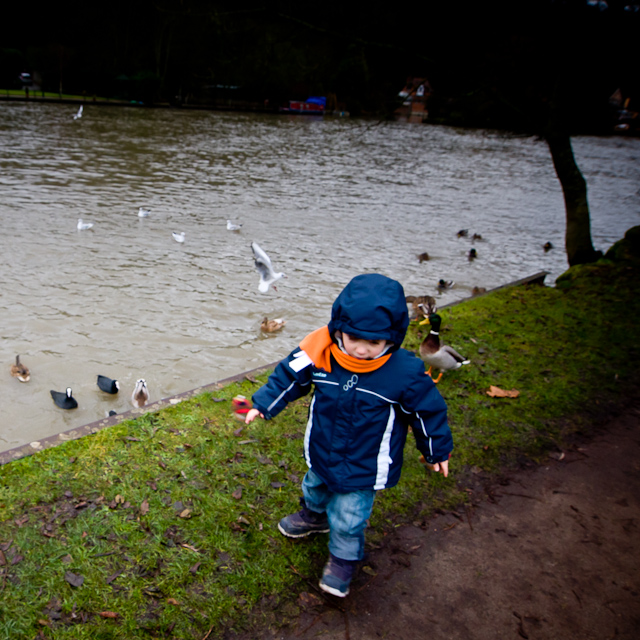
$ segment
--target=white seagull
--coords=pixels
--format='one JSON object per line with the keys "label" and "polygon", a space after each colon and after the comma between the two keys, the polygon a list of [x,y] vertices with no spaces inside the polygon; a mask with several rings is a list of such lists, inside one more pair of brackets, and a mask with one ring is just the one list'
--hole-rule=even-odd
{"label": "white seagull", "polygon": [[150,209],[146,209],[142,207],[140,207],[138,211],[138,217],[142,218],[147,217],[150,215]]}
{"label": "white seagull", "polygon": [[179,243],[184,243],[185,239],[185,232],[178,233],[173,231],[172,235],[175,241]]}
{"label": "white seagull", "polygon": [[239,231],[243,225],[241,224],[233,224],[231,220],[227,220],[227,230],[232,231]]}
{"label": "white seagull", "polygon": [[[253,242],[251,246],[254,256],[255,262],[255,266],[260,275],[259,291],[262,293],[267,293],[269,286],[281,278],[286,277],[284,273],[280,272],[274,272],[270,259],[267,254],[263,251],[257,243]],[[274,284],[274,289],[277,290],[277,289]]]}
{"label": "white seagull", "polygon": [[82,219],[78,219],[77,228],[77,230],[81,231],[83,230],[87,230],[93,227],[93,223],[84,223]]}
{"label": "white seagull", "polygon": [[144,379],[138,379],[135,384],[135,386],[131,398],[132,403],[135,408],[140,408],[146,405],[149,399],[149,394],[146,382]]}
{"label": "white seagull", "polygon": [[83,105],[80,105],[80,106],[77,113],[73,116],[73,119],[76,120],[81,118],[83,113]]}

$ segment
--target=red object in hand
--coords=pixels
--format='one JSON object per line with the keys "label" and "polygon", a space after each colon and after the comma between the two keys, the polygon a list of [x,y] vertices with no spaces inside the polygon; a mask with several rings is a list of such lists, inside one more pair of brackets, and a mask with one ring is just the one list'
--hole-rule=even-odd
{"label": "red object in hand", "polygon": [[252,407],[252,402],[242,395],[238,395],[232,399],[232,403],[234,408],[234,412],[239,416],[243,416],[247,414]]}

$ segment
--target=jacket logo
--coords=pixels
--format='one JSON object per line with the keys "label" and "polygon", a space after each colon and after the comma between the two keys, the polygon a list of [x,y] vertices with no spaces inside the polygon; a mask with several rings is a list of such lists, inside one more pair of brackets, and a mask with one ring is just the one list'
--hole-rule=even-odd
{"label": "jacket logo", "polygon": [[322,372],[313,372],[313,376],[315,376],[325,378],[327,377],[327,374]]}
{"label": "jacket logo", "polygon": [[346,384],[343,386],[343,390],[346,391],[350,390],[353,387],[358,383],[358,376],[354,373],[350,380],[348,380]]}

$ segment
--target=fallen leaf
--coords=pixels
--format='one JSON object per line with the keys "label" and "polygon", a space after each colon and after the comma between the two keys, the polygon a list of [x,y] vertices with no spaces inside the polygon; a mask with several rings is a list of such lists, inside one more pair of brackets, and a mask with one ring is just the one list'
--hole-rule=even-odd
{"label": "fallen leaf", "polygon": [[84,580],[83,576],[79,574],[75,574],[71,572],[65,572],[64,578],[71,586],[75,587],[79,587],[83,584]]}
{"label": "fallen leaf", "polygon": [[242,495],[242,487],[237,488],[232,494],[232,497],[237,500],[241,499]]}
{"label": "fallen leaf", "polygon": [[284,483],[278,482],[271,482],[271,487],[275,489],[283,488],[285,485]]}
{"label": "fallen leaf", "polygon": [[243,516],[239,516],[237,520],[237,522],[241,523],[242,524],[248,525],[250,526],[251,524],[248,519]]}
{"label": "fallen leaf", "polygon": [[167,466],[162,460],[158,460],[158,463],[159,465],[163,470],[167,468]]}
{"label": "fallen leaf", "polygon": [[199,561],[189,569],[190,573],[191,573],[194,575],[196,574],[198,569],[202,563]]}
{"label": "fallen leaf", "polygon": [[41,625],[46,626],[50,626],[50,624],[51,624],[49,620],[39,619],[38,622]]}
{"label": "fallen leaf", "polygon": [[181,543],[180,546],[184,548],[188,549],[194,552],[199,553],[199,550],[193,546],[186,543]]}
{"label": "fallen leaf", "polygon": [[124,504],[125,500],[125,499],[122,495],[118,494],[117,496],[116,494],[115,500],[116,504]]}
{"label": "fallen leaf", "polygon": [[253,377],[247,374],[247,375],[244,376],[246,380],[253,383],[254,384],[259,384],[257,380]]}
{"label": "fallen leaf", "polygon": [[147,499],[144,499],[140,507],[140,512],[142,515],[146,515],[149,511],[149,504]]}
{"label": "fallen leaf", "polygon": [[299,594],[298,600],[298,604],[303,607],[315,606],[321,604],[322,600],[313,594],[307,592],[303,592]]}
{"label": "fallen leaf", "polygon": [[179,513],[179,517],[185,519],[189,519],[191,516],[192,511],[188,508],[185,509]]}
{"label": "fallen leaf", "polygon": [[508,390],[504,390],[496,386],[491,385],[490,390],[485,393],[491,397],[498,397],[517,398],[520,393],[517,389]]}
{"label": "fallen leaf", "polygon": [[168,598],[167,601],[167,603],[173,605],[178,606],[180,603],[174,598]]}
{"label": "fallen leaf", "polygon": [[109,611],[102,611],[104,612],[99,612],[99,616],[103,617],[104,618],[109,618],[113,619],[118,618],[119,614],[115,612]]}

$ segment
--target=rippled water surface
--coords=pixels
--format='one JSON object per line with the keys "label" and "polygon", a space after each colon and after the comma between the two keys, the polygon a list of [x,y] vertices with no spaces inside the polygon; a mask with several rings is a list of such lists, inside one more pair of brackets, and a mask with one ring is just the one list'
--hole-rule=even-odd
{"label": "rippled water surface", "polygon": [[[402,282],[407,294],[435,294],[438,278],[455,279],[456,287],[441,296],[442,303],[469,296],[474,285],[490,288],[546,268],[550,284],[565,268],[563,198],[546,146],[531,138],[510,138],[494,132],[403,124],[277,116],[85,107],[82,119],[73,121],[74,107],[60,105],[0,104],[0,199],[2,284],[0,302],[2,413],[0,417],[0,449],[6,449],[100,419],[108,409],[127,411],[135,379],[145,377],[154,401],[275,360],[289,352],[307,332],[328,321],[331,302],[350,278],[362,272],[379,271]],[[640,140],[613,138],[574,138],[574,152],[588,182],[594,244],[604,250],[640,220]],[[255,239],[289,277],[266,294],[260,294],[249,243]],[[54,406],[48,390],[72,387],[80,408],[66,413]],[[262,336],[258,326],[263,316],[287,318],[288,324],[280,335]],[[8,372],[17,353],[32,370],[32,382],[20,385]],[[116,398],[101,393],[94,382],[98,373],[119,379],[123,389]],[[466,258],[472,242],[455,236],[462,227],[481,234],[474,263]],[[244,224],[239,233],[226,231],[226,219]],[[90,231],[76,231],[78,217],[95,225]],[[172,240],[172,231],[185,231],[184,245]],[[427,251],[433,259],[420,265],[415,254]],[[151,208],[150,218],[137,218],[139,206]],[[541,246],[549,240],[557,247],[545,255]]]}

